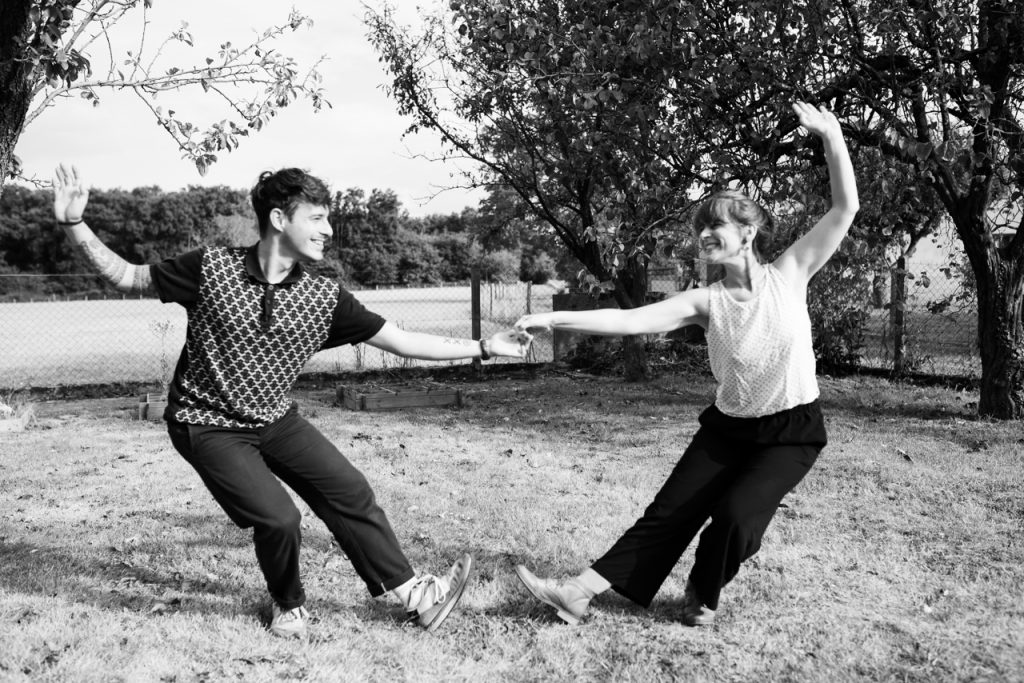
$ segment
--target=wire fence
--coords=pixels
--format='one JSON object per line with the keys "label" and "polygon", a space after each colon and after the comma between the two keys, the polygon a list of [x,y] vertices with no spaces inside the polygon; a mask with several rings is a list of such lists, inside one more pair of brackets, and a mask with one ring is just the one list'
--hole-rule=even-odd
{"label": "wire fence", "polygon": [[[0,308],[0,389],[139,382],[161,385],[169,379],[184,343],[187,318],[183,306],[162,303],[155,299],[115,295],[101,287],[98,278],[85,290],[90,293],[70,296],[38,295],[38,282],[21,275],[0,275],[7,295]],[[429,288],[381,289],[352,292],[365,306],[403,329],[468,339],[473,336],[470,285]],[[482,283],[480,298],[480,333],[483,338],[511,326],[524,313],[550,311],[554,287],[545,285]],[[363,344],[333,348],[315,354],[303,372],[340,372],[460,364],[466,361],[424,361],[398,357]],[[528,362],[551,361],[550,337],[532,346]],[[23,278],[26,290],[37,293],[18,299],[18,279]],[[490,362],[518,362],[512,359],[496,359]]]}
{"label": "wire fence", "polygon": [[[4,301],[0,306],[0,389],[140,382],[161,385],[170,378],[184,342],[186,317],[184,308],[152,299],[114,295],[94,276],[47,276],[66,289],[73,277],[76,295],[40,294],[39,276],[0,275]],[[980,377],[977,337],[976,305],[941,264],[917,264],[914,269],[923,275],[908,279],[903,309],[904,369],[926,374]],[[352,292],[363,304],[405,330],[466,338],[473,337],[472,289],[469,285],[428,288],[381,289]],[[510,326],[524,313],[550,311],[556,287],[545,285],[483,283],[480,295],[480,336],[485,337]],[[466,361],[433,362],[402,358],[362,344],[321,351],[310,360],[304,372],[341,372],[461,364]],[[867,368],[892,369],[897,353],[900,328],[894,327],[892,297],[880,296],[867,309],[860,363]],[[553,359],[552,335],[537,335],[528,362],[545,362]],[[499,358],[496,362],[518,362]]]}
{"label": "wire fence", "polygon": [[[927,375],[981,378],[981,365],[978,338],[977,300],[972,288],[950,268],[948,262],[921,262],[908,269],[903,297],[894,293],[890,281],[886,281],[869,308],[865,326],[861,362],[862,367],[893,371],[898,354],[901,329],[903,340],[903,371]],[[900,308],[899,301],[902,297],[904,303]]]}

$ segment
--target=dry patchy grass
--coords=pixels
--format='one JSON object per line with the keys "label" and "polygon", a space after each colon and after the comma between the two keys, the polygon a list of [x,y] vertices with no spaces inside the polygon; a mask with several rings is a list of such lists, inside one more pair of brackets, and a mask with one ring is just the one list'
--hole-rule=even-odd
{"label": "dry patchy grass", "polygon": [[401,624],[401,611],[391,598],[372,600],[319,521],[306,513],[303,567],[314,620],[306,641],[277,640],[265,631],[268,604],[247,533],[232,526],[167,440],[161,424],[128,420],[129,410],[88,410],[86,404],[44,405],[26,432],[0,435],[0,680],[356,680],[360,681],[745,680],[1024,680],[1022,443],[1020,425],[990,423],[970,417],[971,393],[893,385],[875,379],[821,379],[831,442],[811,474],[785,501],[759,553],[724,592],[717,626],[689,630],[677,621],[691,548],[648,611],[610,593],[599,597],[581,627],[565,627],[519,589],[511,568],[522,561],[544,575],[577,572],[598,556],[640,513],[685,447],[712,392],[706,377],[666,377],[634,386],[614,379],[550,372],[461,385],[469,398],[462,410],[425,409],[388,413],[351,412],[336,405],[330,387],[297,393],[304,412],[368,475],[412,562],[423,570],[439,571],[465,550],[474,554],[478,569],[459,609],[434,636]]}

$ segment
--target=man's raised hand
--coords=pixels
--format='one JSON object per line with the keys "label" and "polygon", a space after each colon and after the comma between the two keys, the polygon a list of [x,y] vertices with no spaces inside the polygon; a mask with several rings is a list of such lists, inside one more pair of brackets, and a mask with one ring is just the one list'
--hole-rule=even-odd
{"label": "man's raised hand", "polygon": [[74,223],[81,220],[87,203],[89,193],[80,176],[76,167],[61,163],[55,170],[52,183],[54,195],[54,213],[56,221],[60,223]]}

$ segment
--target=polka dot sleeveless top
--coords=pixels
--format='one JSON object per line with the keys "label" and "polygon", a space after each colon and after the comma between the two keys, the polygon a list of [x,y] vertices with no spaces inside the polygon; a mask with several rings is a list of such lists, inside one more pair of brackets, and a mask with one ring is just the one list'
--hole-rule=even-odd
{"label": "polka dot sleeveless top", "polygon": [[817,400],[819,392],[816,379],[810,320],[805,302],[791,292],[781,273],[769,263],[765,268],[765,282],[760,292],[749,301],[737,301],[719,281],[709,286],[709,321],[706,335],[711,369],[718,383],[715,405],[725,414],[736,417],[758,417],[772,414]]}

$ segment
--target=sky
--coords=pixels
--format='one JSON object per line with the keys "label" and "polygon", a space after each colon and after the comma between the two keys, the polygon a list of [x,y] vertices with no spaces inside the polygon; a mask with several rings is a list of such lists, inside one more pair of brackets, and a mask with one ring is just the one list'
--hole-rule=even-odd
{"label": "sky", "polygon": [[[187,21],[198,48],[185,54],[188,64],[199,63],[227,39],[240,46],[249,43],[255,33],[286,19],[291,6],[313,19],[314,24],[276,45],[307,69],[322,55],[328,60],[320,67],[330,107],[317,113],[302,99],[279,113],[263,130],[242,139],[239,149],[221,154],[204,178],[190,161],[184,160],[170,136],[160,128],[146,106],[131,93],[104,92],[99,108],[79,99],[60,101],[33,121],[22,134],[15,151],[28,178],[49,179],[56,163],[74,163],[92,187],[106,189],[156,185],[170,191],[193,185],[220,185],[249,189],[261,171],[290,166],[302,167],[324,179],[335,192],[351,188],[393,190],[411,216],[456,212],[478,203],[483,193],[454,188],[460,184],[459,168],[450,162],[429,161],[440,152],[439,138],[427,132],[402,138],[409,121],[395,113],[395,104],[380,87],[389,80],[366,36],[362,3],[349,0],[293,0],[292,4],[265,0],[154,0],[147,31],[151,45]],[[203,128],[226,117],[209,96],[197,91],[158,98],[157,102]],[[136,47],[141,25],[138,11],[133,20],[117,27],[111,38],[116,56]],[[406,0],[397,0],[399,21],[414,26],[420,9]],[[437,0],[422,0],[418,5],[429,11],[441,6]],[[379,9],[381,2],[370,0],[365,4]],[[93,56],[94,69],[103,56]],[[166,67],[174,66],[173,60],[163,60]]]}

